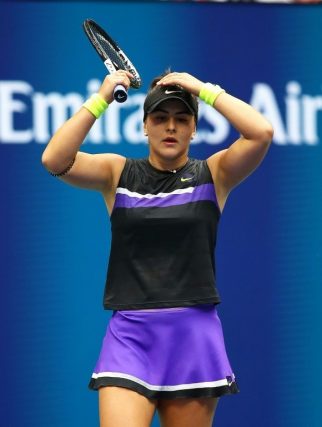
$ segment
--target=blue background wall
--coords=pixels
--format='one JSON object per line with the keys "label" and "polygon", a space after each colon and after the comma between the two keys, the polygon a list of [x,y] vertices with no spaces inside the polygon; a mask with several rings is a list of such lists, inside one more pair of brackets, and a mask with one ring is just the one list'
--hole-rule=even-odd
{"label": "blue background wall", "polygon": [[[140,134],[140,103],[151,79],[169,66],[174,70],[190,72],[205,81],[218,82],[230,92],[262,110],[275,126],[275,141],[262,167],[232,193],[222,219],[217,250],[219,286],[223,301],[219,309],[223,321],[227,348],[242,392],[237,396],[221,398],[215,425],[229,427],[286,427],[321,426],[319,387],[322,379],[321,289],[322,257],[321,245],[322,185],[321,159],[322,62],[320,52],[322,37],[322,10],[320,6],[241,4],[107,2],[35,3],[0,3],[0,148],[1,228],[0,363],[1,375],[0,424],[7,427],[54,427],[98,425],[96,393],[86,390],[110,314],[103,311],[101,303],[109,248],[109,225],[104,204],[99,194],[69,187],[48,175],[40,163],[42,151],[55,126],[55,114],[43,106],[49,94],[64,96],[73,92],[76,106],[100,80],[104,77],[105,69],[82,32],[81,22],[91,16],[108,29],[129,54],[142,75],[144,83],[139,91],[131,91],[129,103],[118,113],[114,104],[82,149],[89,152],[110,151],[136,157],[144,156],[148,150]],[[191,147],[191,155],[204,158],[233,141],[237,133],[203,108],[198,141]]]}

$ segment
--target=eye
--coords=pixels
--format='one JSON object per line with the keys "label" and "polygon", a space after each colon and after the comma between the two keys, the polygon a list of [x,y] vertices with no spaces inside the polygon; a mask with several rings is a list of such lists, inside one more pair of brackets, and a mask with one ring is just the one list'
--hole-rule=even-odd
{"label": "eye", "polygon": [[166,120],[166,116],[161,114],[156,114],[158,115],[153,116],[153,119],[157,122],[162,122]]}
{"label": "eye", "polygon": [[185,117],[181,117],[177,120],[181,123],[187,123],[188,121],[189,120]]}
{"label": "eye", "polygon": [[179,123],[189,123],[189,122],[191,119],[191,115],[183,114],[181,115],[179,115],[178,118],[177,117]]}

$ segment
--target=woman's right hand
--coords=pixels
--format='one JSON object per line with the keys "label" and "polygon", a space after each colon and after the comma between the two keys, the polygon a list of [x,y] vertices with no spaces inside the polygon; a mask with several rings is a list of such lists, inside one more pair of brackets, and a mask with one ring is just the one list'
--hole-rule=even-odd
{"label": "woman's right hand", "polygon": [[119,70],[115,72],[106,76],[99,90],[99,93],[106,101],[109,105],[114,99],[114,90],[117,85],[122,85],[127,91],[130,86],[130,78],[133,78],[133,76],[130,72],[123,70]]}

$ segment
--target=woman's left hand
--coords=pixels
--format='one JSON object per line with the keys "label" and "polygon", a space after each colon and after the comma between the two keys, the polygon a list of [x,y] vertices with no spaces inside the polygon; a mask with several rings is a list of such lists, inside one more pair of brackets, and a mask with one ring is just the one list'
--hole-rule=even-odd
{"label": "woman's left hand", "polygon": [[173,73],[168,74],[161,79],[157,84],[161,86],[178,85],[182,87],[182,88],[196,96],[199,96],[200,90],[204,83],[190,74],[184,72],[184,73],[173,72]]}

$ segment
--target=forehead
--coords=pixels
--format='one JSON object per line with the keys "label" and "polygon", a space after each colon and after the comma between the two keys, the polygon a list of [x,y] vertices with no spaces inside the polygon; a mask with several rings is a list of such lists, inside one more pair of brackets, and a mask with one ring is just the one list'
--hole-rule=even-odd
{"label": "forehead", "polygon": [[151,113],[151,114],[158,111],[162,111],[164,112],[177,114],[181,113],[193,115],[191,111],[189,109],[184,102],[178,99],[167,99],[169,100],[162,101]]}

